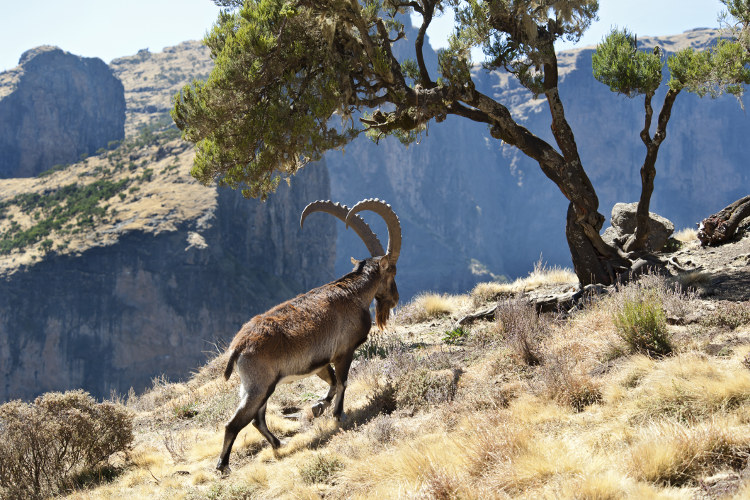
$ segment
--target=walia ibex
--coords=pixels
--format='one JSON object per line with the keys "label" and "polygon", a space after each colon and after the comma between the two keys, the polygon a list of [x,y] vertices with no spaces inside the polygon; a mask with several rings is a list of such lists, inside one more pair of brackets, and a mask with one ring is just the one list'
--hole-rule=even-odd
{"label": "walia ibex", "polygon": [[[334,397],[333,416],[341,421],[348,373],[355,349],[365,341],[371,328],[370,304],[375,300],[377,326],[383,328],[399,298],[395,277],[401,242],[400,221],[389,205],[379,199],[368,199],[358,203],[350,210],[345,206],[329,201],[315,201],[303,210],[300,221],[301,228],[307,216],[314,212],[323,212],[333,215],[352,227],[364,242],[373,257],[361,261],[353,260],[354,270],[342,278],[309,291],[256,316],[241,327],[228,348],[229,358],[224,375],[228,380],[235,366],[241,379],[240,404],[234,415],[226,425],[223,446],[217,468],[223,472],[228,466],[231,449],[238,432],[251,422],[275,450],[281,443],[267,428],[265,417],[267,401],[277,384],[291,381],[315,374],[330,385],[329,393],[312,407],[313,414],[318,417],[331,403]],[[379,214],[387,224],[389,239],[386,253],[375,234],[357,213],[365,209]]]}

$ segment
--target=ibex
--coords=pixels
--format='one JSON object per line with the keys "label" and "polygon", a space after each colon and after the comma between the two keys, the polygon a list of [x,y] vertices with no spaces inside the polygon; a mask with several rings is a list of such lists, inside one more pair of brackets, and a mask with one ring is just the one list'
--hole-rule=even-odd
{"label": "ibex", "polygon": [[[265,419],[266,405],[277,384],[289,382],[315,374],[329,384],[330,388],[326,396],[311,407],[313,414],[318,417],[330,404],[335,395],[332,415],[341,423],[348,373],[355,349],[366,340],[372,321],[369,308],[374,298],[376,305],[376,324],[382,329],[399,299],[395,278],[401,243],[400,221],[389,205],[377,198],[360,201],[350,210],[345,206],[329,201],[317,201],[308,205],[301,214],[300,227],[308,215],[314,212],[323,212],[333,215],[352,227],[364,242],[373,257],[360,261],[352,260],[355,265],[353,271],[337,280],[306,292],[253,318],[241,327],[229,347],[229,358],[224,375],[228,380],[235,366],[241,379],[240,403],[234,415],[226,425],[222,450],[216,469],[223,471],[228,467],[231,449],[238,432],[251,422],[275,450],[281,443],[267,428]],[[389,238],[386,254],[377,237],[365,222],[356,213],[367,209],[378,214],[386,221]]]}

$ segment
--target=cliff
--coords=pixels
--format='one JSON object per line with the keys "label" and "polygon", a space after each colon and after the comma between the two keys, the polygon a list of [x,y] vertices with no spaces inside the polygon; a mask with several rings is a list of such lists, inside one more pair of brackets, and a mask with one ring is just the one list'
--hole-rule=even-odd
{"label": "cliff", "polygon": [[0,178],[33,176],[57,164],[78,161],[82,154],[88,156],[112,141],[122,139],[124,134],[125,106],[122,83],[114,76],[111,69],[100,59],[78,57],[56,47],[44,46],[27,51],[22,55],[17,68],[0,74]]}
{"label": "cliff", "polygon": [[[31,398],[43,392],[81,387],[98,397],[146,388],[158,373],[172,379],[184,378],[253,315],[332,278],[336,236],[335,219],[313,217],[301,232],[298,217],[307,202],[330,196],[330,183],[325,162],[306,167],[289,185],[283,184],[266,203],[244,199],[239,192],[203,187],[188,175],[195,151],[177,138],[178,134],[164,114],[173,85],[183,85],[191,75],[190,48],[201,49],[195,44],[187,44],[186,50],[176,50],[173,63],[186,73],[180,82],[172,72],[166,78],[153,62],[161,56],[124,58],[115,65],[128,105],[127,137],[114,148],[69,165],[57,167],[37,177],[0,180],[0,400]],[[166,89],[154,85],[153,95],[135,84],[144,81],[166,82]]]}
{"label": "cliff", "polygon": [[[419,142],[405,148],[394,138],[381,139],[378,146],[363,137],[347,147],[344,153],[332,152],[326,156],[331,173],[333,198],[349,201],[372,195],[387,199],[401,216],[404,227],[404,241],[399,267],[399,286],[404,298],[424,289],[446,292],[466,291],[476,282],[496,276],[519,277],[529,272],[540,257],[549,264],[571,266],[570,255],[565,237],[567,202],[554,183],[545,177],[538,165],[518,150],[491,137],[486,126],[450,116],[443,123],[431,123]],[[746,137],[750,136],[750,121],[733,96],[711,100],[684,93],[678,96],[656,166],[657,174],[651,209],[673,221],[678,229],[695,226],[698,221],[744,195],[750,183],[745,150]],[[600,211],[608,220],[614,203],[637,201],[640,191],[639,171],[646,150],[638,135],[643,126],[643,99],[618,96],[593,78],[591,64],[592,47],[559,53],[560,93],[586,170],[600,198]],[[550,116],[545,100],[536,99],[506,73],[485,71],[476,66],[477,88],[503,102],[525,127],[551,143]],[[713,30],[695,30],[669,37],[638,37],[639,43],[648,48],[658,43],[668,52],[689,45],[701,49],[717,37]],[[336,273],[347,269],[349,256],[361,254],[358,243],[339,232]],[[663,91],[653,99],[657,114],[660,108]]]}

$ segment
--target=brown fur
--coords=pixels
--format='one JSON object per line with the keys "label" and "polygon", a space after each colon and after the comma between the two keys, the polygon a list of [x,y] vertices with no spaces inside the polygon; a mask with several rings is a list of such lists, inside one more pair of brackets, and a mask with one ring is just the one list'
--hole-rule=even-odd
{"label": "brown fur", "polygon": [[266,403],[279,381],[314,373],[330,384],[328,395],[312,407],[313,415],[319,415],[333,402],[333,414],[339,421],[342,417],[344,395],[349,369],[355,349],[365,341],[372,325],[369,309],[371,302],[376,300],[376,322],[383,329],[389,317],[390,309],[398,302],[398,293],[395,283],[395,266],[390,266],[387,257],[376,257],[356,263],[354,270],[340,279],[309,291],[256,316],[242,326],[230,345],[230,353],[224,375],[228,379],[236,366],[242,380],[243,390],[242,400],[235,414],[226,426],[223,447],[217,468],[224,471],[228,465],[232,446],[238,432],[251,421],[275,449],[281,444],[268,429],[265,420]]}
{"label": "brown fur", "polygon": [[232,350],[227,364],[224,372],[224,376],[225,380],[229,379],[233,371],[234,365],[236,360],[239,356],[240,352],[236,350]]}

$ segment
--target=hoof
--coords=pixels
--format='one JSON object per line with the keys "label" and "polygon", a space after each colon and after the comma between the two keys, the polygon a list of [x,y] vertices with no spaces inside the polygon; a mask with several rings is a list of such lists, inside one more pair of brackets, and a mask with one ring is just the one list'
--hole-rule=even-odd
{"label": "hoof", "polygon": [[216,466],[216,470],[220,472],[222,475],[226,475],[230,473],[231,471],[230,467],[229,467],[228,463],[224,464],[220,458]]}
{"label": "hoof", "polygon": [[323,402],[319,402],[311,406],[311,410],[313,415],[313,417],[317,417],[321,416],[324,412],[328,405],[329,404],[327,404]]}

